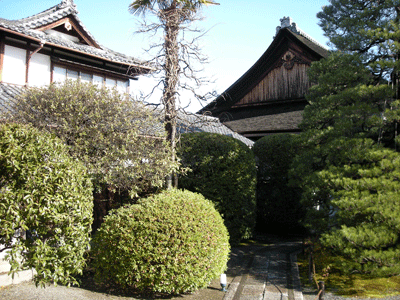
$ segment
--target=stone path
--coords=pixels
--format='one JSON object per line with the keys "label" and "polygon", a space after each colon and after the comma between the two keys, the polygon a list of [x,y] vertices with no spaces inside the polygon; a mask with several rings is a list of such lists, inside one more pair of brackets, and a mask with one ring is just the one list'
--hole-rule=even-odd
{"label": "stone path", "polygon": [[224,297],[224,300],[303,300],[303,296],[301,290],[298,268],[296,262],[296,252],[301,247],[301,243],[291,242],[280,242],[275,245],[267,246],[260,249],[249,258],[247,266],[232,280]]}

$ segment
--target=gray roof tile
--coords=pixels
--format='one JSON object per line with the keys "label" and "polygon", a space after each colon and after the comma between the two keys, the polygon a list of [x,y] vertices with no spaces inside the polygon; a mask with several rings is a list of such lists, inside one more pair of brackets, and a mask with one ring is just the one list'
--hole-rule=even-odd
{"label": "gray roof tile", "polygon": [[291,112],[283,112],[278,114],[272,115],[267,115],[247,118],[231,121],[224,122],[224,124],[233,130],[241,133],[252,132],[282,131],[298,130],[298,125],[302,120],[302,111],[293,111]]}
{"label": "gray roof tile", "polygon": [[198,114],[181,113],[178,114],[177,129],[179,133],[203,132],[216,133],[224,135],[230,136],[241,141],[249,147],[252,147],[254,143],[253,141],[237,133],[221,123],[219,119],[215,117]]}
{"label": "gray roof tile", "polygon": [[0,30],[3,28],[18,32],[30,37],[49,43],[85,53],[97,56],[104,59],[145,68],[152,69],[150,65],[133,57],[120,53],[118,53],[100,45],[100,48],[77,43],[48,35],[44,32],[35,29],[45,26],[61,19],[67,16],[72,16],[78,23],[89,37],[99,45],[99,44],[87,29],[77,16],[78,12],[75,5],[72,0],[63,0],[61,3],[42,12],[29,17],[17,20],[9,20],[0,18]]}
{"label": "gray roof tile", "polygon": [[15,100],[15,98],[22,94],[24,90],[24,87],[16,85],[3,83],[0,83],[0,113],[4,114],[10,112],[12,106]]}

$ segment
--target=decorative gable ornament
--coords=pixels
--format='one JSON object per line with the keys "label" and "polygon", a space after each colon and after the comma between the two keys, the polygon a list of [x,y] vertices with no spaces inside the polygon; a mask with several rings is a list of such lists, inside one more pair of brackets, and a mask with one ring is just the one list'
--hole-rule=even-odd
{"label": "decorative gable ornament", "polygon": [[286,28],[290,29],[293,32],[299,34],[301,34],[301,30],[298,28],[296,23],[292,21],[292,18],[290,17],[283,17],[281,20],[280,18],[281,26],[277,26],[276,31],[276,35],[281,29]]}
{"label": "decorative gable ornament", "polygon": [[76,11],[76,6],[73,1],[74,0],[62,0],[62,2],[57,6],[60,8],[70,7],[75,9],[76,13],[78,13],[77,9]]}
{"label": "decorative gable ornament", "polygon": [[293,52],[289,51],[287,51],[282,57],[280,61],[279,60],[276,66],[278,68],[282,66],[287,70],[292,70],[296,62],[298,64],[303,64],[310,65],[310,62],[305,60],[300,57],[296,56]]}
{"label": "decorative gable ornament", "polygon": [[300,132],[298,125],[302,118],[302,112],[307,103],[305,95],[312,84],[308,77],[307,71],[313,61],[317,61],[329,54],[328,50],[305,33],[294,23],[290,17],[283,17],[280,21],[281,25],[276,28],[276,34],[270,46],[249,70],[213,101],[202,109],[198,113],[210,115],[217,117],[228,127],[250,139],[256,140],[266,135],[287,132]]}

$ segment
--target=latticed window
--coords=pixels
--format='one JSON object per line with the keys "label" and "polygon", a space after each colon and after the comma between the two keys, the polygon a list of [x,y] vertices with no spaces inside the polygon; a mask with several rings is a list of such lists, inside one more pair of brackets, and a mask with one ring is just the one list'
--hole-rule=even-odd
{"label": "latticed window", "polygon": [[75,70],[60,66],[54,66],[53,71],[53,82],[63,82],[68,79],[71,80],[75,80],[79,79],[83,82],[90,82],[99,86],[105,86],[109,88],[116,88],[119,92],[124,93],[128,92],[129,80],[121,80],[110,77],[97,74],[93,74],[86,72]]}

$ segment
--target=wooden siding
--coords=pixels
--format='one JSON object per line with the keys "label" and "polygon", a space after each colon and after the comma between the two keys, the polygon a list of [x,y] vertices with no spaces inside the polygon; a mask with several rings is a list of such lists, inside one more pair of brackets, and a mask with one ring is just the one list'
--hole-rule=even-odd
{"label": "wooden siding", "polygon": [[310,84],[307,73],[309,66],[308,64],[298,63],[294,63],[289,70],[288,65],[282,64],[281,66],[274,69],[248,93],[238,102],[234,106],[239,106],[256,103],[270,101],[270,100],[295,99],[304,97],[310,86]]}

